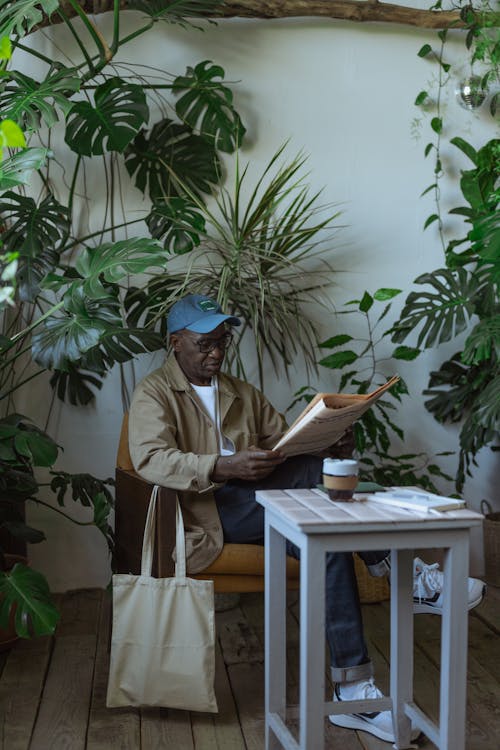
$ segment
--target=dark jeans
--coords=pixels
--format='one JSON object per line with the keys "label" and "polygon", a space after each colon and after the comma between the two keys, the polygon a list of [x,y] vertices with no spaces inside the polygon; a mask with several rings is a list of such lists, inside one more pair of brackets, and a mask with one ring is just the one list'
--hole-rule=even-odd
{"label": "dark jeans", "polygon": [[[351,681],[371,676],[372,668],[365,643],[357,583],[355,575],[352,553],[329,552],[326,556],[326,636],[330,652],[333,679],[338,682]],[[321,482],[322,468],[322,459],[316,456],[306,455],[290,458],[282,464],[267,478],[258,482],[231,481],[214,493],[226,542],[264,544],[264,509],[255,499],[255,491],[261,489],[285,489],[314,487]],[[378,563],[387,556],[388,552],[359,552],[360,556],[368,565]],[[287,540],[287,554],[299,559],[299,549]]]}

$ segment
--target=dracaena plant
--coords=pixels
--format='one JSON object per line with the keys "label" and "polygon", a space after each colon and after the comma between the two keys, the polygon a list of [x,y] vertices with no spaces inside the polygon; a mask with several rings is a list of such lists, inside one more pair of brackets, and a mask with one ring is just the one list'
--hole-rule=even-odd
{"label": "dracaena plant", "polygon": [[[168,246],[174,243],[178,249],[190,253],[182,272],[161,272],[144,289],[132,287],[127,295],[126,306],[130,323],[136,325],[143,319],[147,325],[165,320],[165,315],[173,301],[188,290],[216,297],[224,309],[242,319],[239,340],[248,330],[254,347],[250,360],[257,364],[261,387],[264,381],[264,355],[277,373],[287,372],[299,353],[308,369],[316,370],[315,350],[318,340],[316,326],[304,313],[304,303],[328,304],[325,289],[331,282],[333,270],[324,257],[325,251],[330,249],[339,213],[319,203],[319,193],[311,194],[302,171],[306,158],[301,155],[281,163],[286,143],[272,157],[253,185],[249,183],[248,164],[242,170],[237,157],[232,188],[222,188],[210,209],[183,183],[184,197],[176,200],[175,211],[166,215],[163,209],[153,208],[150,225],[153,233]],[[226,366],[245,378],[245,365],[237,348],[227,353]],[[251,197],[242,199],[246,187]]]}

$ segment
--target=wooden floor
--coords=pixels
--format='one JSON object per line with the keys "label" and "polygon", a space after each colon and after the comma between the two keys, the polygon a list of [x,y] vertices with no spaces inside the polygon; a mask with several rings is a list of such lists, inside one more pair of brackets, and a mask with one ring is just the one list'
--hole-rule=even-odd
{"label": "wooden floor", "polygon": [[[105,709],[110,607],[108,594],[97,589],[67,593],[59,599],[62,619],[55,637],[19,642],[10,652],[0,654],[0,747],[6,750],[114,750],[154,750],[164,748],[175,750],[261,750],[264,745],[263,710],[263,597],[258,594],[243,595],[238,607],[217,614],[217,664],[216,691],[220,710],[218,715],[166,710]],[[500,589],[490,589],[484,602],[470,615],[467,732],[467,750],[496,750],[500,745],[500,720],[499,697],[500,656],[498,636],[500,604]],[[438,704],[439,616],[419,615],[415,620],[416,639],[415,660],[415,698],[423,709],[435,718]],[[365,628],[380,687],[388,689],[388,604],[364,605]],[[331,750],[386,750],[392,746],[366,734],[334,727],[325,719],[325,748]],[[290,703],[297,700],[298,656],[297,602],[292,599],[289,605],[288,687]],[[430,741],[424,739],[419,742],[420,748],[435,748]],[[332,691],[328,685],[328,700]]]}

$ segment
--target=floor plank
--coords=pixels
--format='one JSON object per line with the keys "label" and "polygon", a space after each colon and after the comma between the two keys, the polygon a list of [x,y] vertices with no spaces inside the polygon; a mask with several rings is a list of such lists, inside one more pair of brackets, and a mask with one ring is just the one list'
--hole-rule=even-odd
{"label": "floor plank", "polygon": [[[0,659],[0,750],[203,750],[262,750],[264,742],[264,602],[262,594],[241,595],[239,606],[217,614],[216,686],[219,714],[211,714],[163,709],[107,709],[105,703],[109,659],[110,595],[101,591],[68,592],[61,599],[61,622],[54,637],[19,642]],[[500,608],[500,596],[489,591],[485,602],[469,615],[467,750],[494,750],[500,733],[498,627]],[[415,620],[415,696],[418,704],[433,718],[437,717],[439,701],[438,686],[439,671],[440,617],[420,614]],[[375,667],[377,684],[387,692],[389,679],[389,605],[385,604],[363,605],[367,644]],[[299,683],[299,611],[297,594],[290,594],[287,608],[287,696],[290,704],[298,703]],[[389,746],[370,735],[333,726],[325,716],[325,750],[386,750]],[[333,690],[326,658],[325,698],[330,699]],[[424,738],[419,743],[420,750],[430,750],[435,746]],[[298,734],[298,722],[288,720],[289,727]]]}
{"label": "floor plank", "polygon": [[118,708],[110,709],[106,708],[106,697],[109,667],[110,645],[111,597],[109,592],[105,592],[103,596],[98,626],[98,643],[97,643],[92,695],[87,735],[86,750],[136,750],[140,745],[141,724],[139,710],[132,708]]}
{"label": "floor plank", "polygon": [[43,691],[45,676],[50,660],[52,644],[52,638],[47,636],[32,640],[20,640],[8,656],[0,679],[0,716],[1,738],[0,747],[4,750],[28,750],[41,696]]}

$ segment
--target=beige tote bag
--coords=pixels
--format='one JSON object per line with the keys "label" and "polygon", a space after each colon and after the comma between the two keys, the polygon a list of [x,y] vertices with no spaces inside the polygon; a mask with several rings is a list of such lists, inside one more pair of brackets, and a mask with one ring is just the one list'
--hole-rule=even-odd
{"label": "beige tote bag", "polygon": [[113,615],[110,666],[106,706],[111,707],[136,706],[157,706],[208,712],[218,712],[214,689],[215,663],[215,631],[213,582],[186,578],[184,526],[180,506],[177,499],[176,558],[175,578],[151,578],[158,486],[152,492],[144,533],[140,576],[129,574],[117,574],[113,576]]}

